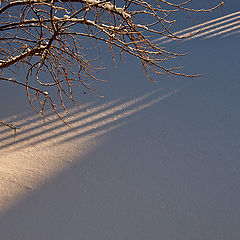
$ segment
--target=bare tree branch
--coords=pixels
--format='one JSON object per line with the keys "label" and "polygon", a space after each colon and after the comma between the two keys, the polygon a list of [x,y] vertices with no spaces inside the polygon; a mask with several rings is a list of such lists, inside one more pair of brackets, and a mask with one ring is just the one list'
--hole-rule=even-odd
{"label": "bare tree branch", "polygon": [[[100,49],[105,45],[109,48],[114,64],[117,65],[116,55],[128,54],[136,58],[141,62],[143,71],[148,79],[153,81],[153,74],[163,74],[190,77],[195,77],[200,75],[186,74],[177,67],[166,67],[165,62],[174,58],[186,54],[172,52],[152,41],[161,35],[170,38],[183,38],[175,34],[170,30],[176,22],[173,18],[175,11],[182,11],[188,13],[211,12],[218,7],[223,6],[223,2],[209,9],[194,9],[190,7],[192,0],[176,4],[166,0],[43,0],[4,0],[0,5],[0,81],[12,82],[25,88],[29,102],[33,109],[44,117],[44,112],[47,107],[52,108],[61,119],[60,110],[68,111],[66,105],[70,100],[73,104],[78,101],[74,94],[76,87],[84,88],[89,92],[97,93],[90,85],[91,80],[97,80],[96,73],[103,68],[103,60]],[[17,66],[25,66],[26,76],[25,80],[17,80],[13,75]],[[89,53],[90,49],[95,49],[95,55],[91,58]],[[0,121],[0,124],[16,129],[11,125]],[[57,98],[52,97],[54,89],[57,93]],[[183,37],[191,37],[192,34]]]}

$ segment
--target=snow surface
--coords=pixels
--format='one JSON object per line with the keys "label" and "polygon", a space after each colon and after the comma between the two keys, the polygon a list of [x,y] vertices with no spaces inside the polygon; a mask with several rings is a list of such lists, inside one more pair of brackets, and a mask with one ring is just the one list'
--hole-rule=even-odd
{"label": "snow surface", "polygon": [[[190,55],[177,60],[188,72],[205,73],[204,77],[192,80],[186,79],[178,79],[160,80],[157,86],[147,81],[141,74],[140,68],[134,61],[104,73],[109,82],[101,88],[106,99],[98,99],[84,95],[85,103],[78,109],[71,109],[75,114],[67,120],[72,124],[72,130],[65,126],[50,114],[46,125],[32,114],[24,114],[26,107],[20,89],[14,89],[6,84],[1,87],[0,118],[5,118],[21,127],[16,138],[12,138],[12,132],[0,127],[0,239],[7,240],[43,240],[113,239],[190,240],[240,240],[240,234],[240,156],[240,103],[239,58],[240,54],[239,33],[231,36],[222,35],[215,38],[204,40],[197,39],[181,43],[168,43],[170,47],[193,51]],[[8,107],[5,100],[12,94]]]}

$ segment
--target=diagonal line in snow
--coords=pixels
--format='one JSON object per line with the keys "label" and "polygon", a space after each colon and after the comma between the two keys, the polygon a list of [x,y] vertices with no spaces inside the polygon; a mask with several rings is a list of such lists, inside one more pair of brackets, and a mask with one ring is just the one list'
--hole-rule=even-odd
{"label": "diagonal line in snow", "polygon": [[[52,112],[45,118],[49,121],[43,122],[43,120],[38,116],[40,115],[35,115],[14,123],[16,125],[22,130],[17,133],[17,137],[15,143],[23,139],[23,136],[30,135],[28,136],[33,136],[43,131],[42,127],[44,127],[45,131],[50,131],[53,129],[58,128],[64,126],[66,127],[64,123],[53,113]],[[71,111],[72,115],[69,115],[64,112],[63,113],[63,119],[69,123],[70,124],[77,118],[83,118],[102,110],[120,101],[121,100],[117,99],[104,104],[100,104],[100,105],[89,108],[92,105],[88,104],[83,105],[85,106],[81,106],[74,108],[68,110]],[[1,142],[1,143],[5,140],[10,139],[8,138],[12,136],[10,129],[7,134],[0,138]],[[1,149],[1,145],[0,143],[0,147]]]}
{"label": "diagonal line in snow", "polygon": [[[90,129],[87,129],[89,131],[103,126],[108,125],[118,120],[124,119],[125,118],[133,114],[143,110],[166,99],[171,96],[177,93],[181,89],[176,89],[164,95],[154,99],[148,102],[137,106],[129,110],[125,111],[122,113],[117,114],[112,117],[110,117],[90,126],[86,126]],[[79,132],[78,132],[71,134],[71,137],[60,141],[60,143],[62,142],[69,141],[73,140],[76,136],[77,138],[79,134]],[[86,131],[86,129],[84,130]]]}
{"label": "diagonal line in snow", "polygon": [[[202,33],[198,33],[201,34],[205,33],[203,31],[216,26],[220,25],[225,24],[232,21],[240,18],[240,16],[233,17],[236,15],[240,14],[240,11],[234,13],[209,21],[184,29],[174,33],[174,35],[177,35],[180,37],[186,37],[190,35],[193,35],[195,36],[192,37],[188,39],[193,39],[193,38],[198,36],[198,34],[197,35],[195,35],[196,33],[200,32]],[[159,38],[152,41],[152,42],[156,42],[159,41],[163,44],[164,43],[170,42],[175,40],[179,40],[177,38],[175,39],[169,39],[169,38],[165,36],[160,38]],[[211,23],[213,23],[215,24],[207,25]],[[168,39],[164,41],[161,41],[165,39]],[[225,19],[228,18],[231,17],[230,19]],[[218,23],[215,23],[216,21]],[[178,34],[182,34],[182,35],[180,35]],[[187,39],[184,40],[189,40]],[[181,33],[185,33],[183,34]],[[220,21],[221,20],[223,21]],[[219,21],[221,22],[218,22]]]}
{"label": "diagonal line in snow", "polygon": [[[32,144],[36,145],[37,144],[51,139],[55,141],[60,137],[68,133],[72,133],[76,127],[81,128],[87,129],[85,127],[93,122],[98,121],[108,116],[116,114],[118,112],[128,108],[134,105],[139,103],[144,100],[158,92],[160,90],[155,90],[151,92],[139,97],[126,101],[122,103],[119,103],[119,99],[110,102],[96,107],[91,108],[87,111],[78,113],[71,118],[68,122],[72,128],[71,129],[67,128],[65,124],[58,120],[54,125],[52,123],[44,125],[41,120],[34,122],[26,127],[24,130],[17,135],[17,139],[13,141],[7,136],[3,136],[1,140],[0,149],[9,148],[11,145],[12,149],[11,150],[19,145],[22,147],[23,142],[26,146]],[[118,105],[114,106],[112,105],[118,102]]]}
{"label": "diagonal line in snow", "polygon": [[[21,129],[24,128],[26,129],[31,128],[32,125],[35,125],[37,127],[58,121],[60,119],[50,110],[45,112],[44,121],[40,116],[39,114],[29,116],[29,113],[24,113],[20,114],[15,117],[10,117],[5,119],[4,121],[12,124]],[[88,108],[93,105],[94,101],[89,103],[83,104],[80,106],[74,107],[68,110],[72,113],[70,115],[65,112],[61,113],[62,114],[62,118],[67,121],[68,118],[73,115],[80,112],[85,112],[87,108]],[[5,138],[13,135],[13,130],[5,127],[0,128],[0,136],[4,134]],[[20,135],[24,132],[20,131],[22,132],[17,133],[17,135]],[[4,140],[1,136],[0,141]],[[37,126],[36,123],[40,123]],[[26,128],[24,127],[27,126]]]}
{"label": "diagonal line in snow", "polygon": [[222,36],[220,37],[223,38],[234,35],[239,34],[240,34],[240,30],[236,30],[236,31],[231,32],[227,34],[225,34]]}
{"label": "diagonal line in snow", "polygon": [[211,36],[207,36],[203,39],[207,39],[217,36],[222,35],[231,31],[233,31],[240,28],[240,25],[237,25],[237,26],[230,28],[227,29],[217,33],[213,34],[209,35]]}
{"label": "diagonal line in snow", "polygon": [[[56,129],[53,134],[54,138],[48,140],[47,135],[52,133],[46,132],[42,136],[29,139],[27,141],[10,145],[0,150],[0,213],[5,211],[18,202],[25,198],[33,191],[70,166],[71,162],[76,161],[81,161],[90,152],[98,146],[101,142],[100,136],[104,135],[124,125],[131,120],[128,117],[164,100],[181,90],[182,88],[171,90],[164,94],[159,95],[159,90],[148,93],[126,100],[116,102],[114,106],[110,106],[92,114],[84,119],[79,118],[74,124],[71,131],[66,132],[63,128]],[[36,121],[36,124],[42,131],[46,130],[44,126],[40,126]],[[25,133],[22,137],[27,137],[29,133]],[[37,145],[35,142],[42,139]]]}
{"label": "diagonal line in snow", "polygon": [[[232,26],[236,25],[240,23],[240,21],[235,21],[235,22],[228,24],[224,25],[220,27],[215,28],[205,32],[200,33],[190,38],[186,39],[184,39],[185,41],[190,40],[204,36],[217,31],[221,30],[225,28],[228,28]],[[225,32],[226,31],[221,31],[215,34],[211,34],[210,36],[213,36],[211,37],[219,35]],[[231,28],[229,29],[227,29],[226,32],[231,31],[229,30],[233,28]],[[204,37],[207,38],[209,37]]]}

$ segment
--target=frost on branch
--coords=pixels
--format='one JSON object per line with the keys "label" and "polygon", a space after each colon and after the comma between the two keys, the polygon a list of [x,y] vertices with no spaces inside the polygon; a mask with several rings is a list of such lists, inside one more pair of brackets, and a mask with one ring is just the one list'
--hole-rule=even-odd
{"label": "frost on branch", "polygon": [[[60,0],[4,0],[0,6],[0,67],[1,71],[0,80],[12,82],[24,87],[29,101],[33,109],[44,117],[44,110],[50,106],[61,119],[60,110],[67,110],[66,104],[70,102],[77,103],[77,88],[83,88],[91,92],[96,93],[90,84],[92,80],[98,80],[95,73],[103,68],[101,53],[103,47],[109,48],[113,61],[117,65],[116,55],[131,55],[140,61],[143,71],[148,79],[153,80],[153,76],[157,74],[175,75],[189,77],[194,77],[194,75],[184,73],[178,68],[166,67],[165,62],[183,54],[173,52],[160,46],[153,40],[162,36],[170,38],[181,38],[170,31],[175,22],[174,17],[175,11],[181,11],[187,14],[203,12],[211,12],[218,7],[224,5],[222,3],[210,9],[191,9],[191,0],[176,4],[166,0],[138,0],[134,1],[130,0]],[[14,74],[21,65],[25,68],[26,76],[25,81],[20,81]],[[97,57],[91,59],[89,52],[95,49]],[[55,91],[57,98],[52,97]]]}

